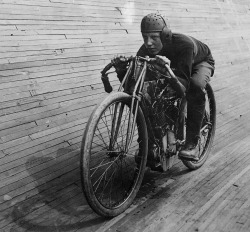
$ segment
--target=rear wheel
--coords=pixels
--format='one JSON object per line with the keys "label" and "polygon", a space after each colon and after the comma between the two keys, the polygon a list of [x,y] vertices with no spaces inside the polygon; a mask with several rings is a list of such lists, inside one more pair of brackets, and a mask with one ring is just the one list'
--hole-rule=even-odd
{"label": "rear wheel", "polygon": [[[101,216],[108,217],[113,217],[118,215],[128,208],[137,194],[143,178],[146,165],[148,138],[146,123],[143,113],[140,107],[137,114],[134,132],[129,127],[129,123],[135,116],[135,110],[131,110],[131,96],[122,92],[111,94],[94,110],[87,124],[83,138],[81,152],[81,178],[83,191],[88,202],[92,209]],[[139,163],[135,162],[135,155],[139,149],[143,155]],[[129,137],[132,137],[129,143]],[[132,117],[129,117],[130,113]]]}
{"label": "rear wheel", "polygon": [[215,135],[216,123],[216,103],[214,95],[212,88],[209,83],[208,85],[207,83],[206,90],[206,106],[202,127],[200,133],[200,139],[198,144],[199,148],[199,160],[197,161],[192,161],[182,160],[185,166],[192,170],[198,169],[200,167],[205,163],[206,159],[207,159],[212,147],[213,141]]}

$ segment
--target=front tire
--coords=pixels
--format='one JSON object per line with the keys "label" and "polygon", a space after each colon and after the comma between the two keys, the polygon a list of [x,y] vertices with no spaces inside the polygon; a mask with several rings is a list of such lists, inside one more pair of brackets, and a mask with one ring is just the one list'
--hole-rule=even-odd
{"label": "front tire", "polygon": [[[140,106],[137,115],[135,129],[130,148],[127,148],[126,138],[130,133],[128,131],[129,115],[131,111],[134,118],[134,110],[131,109],[131,96],[122,92],[117,92],[109,95],[93,112],[87,124],[82,142],[80,165],[82,188],[88,203],[95,212],[100,215],[106,217],[113,217],[119,215],[129,207],[133,201],[140,187],[144,175],[146,164],[148,144],[148,134],[145,119]],[[142,156],[138,164],[135,160],[136,152],[140,149]]]}

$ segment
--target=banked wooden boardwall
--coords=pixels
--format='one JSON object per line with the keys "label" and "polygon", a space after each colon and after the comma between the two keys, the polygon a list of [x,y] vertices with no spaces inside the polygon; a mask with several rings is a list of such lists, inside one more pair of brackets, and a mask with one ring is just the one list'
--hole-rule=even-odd
{"label": "banked wooden boardwall", "polygon": [[[216,61],[216,73],[211,82],[217,97],[218,123],[215,144],[226,145],[232,141],[230,133],[238,134],[239,140],[249,132],[250,126],[247,122],[250,112],[250,80],[249,76],[250,58],[250,4],[248,0],[170,0],[166,1],[160,0],[145,1],[141,0],[128,1],[114,0],[87,1],[83,0],[0,0],[0,142],[0,227],[9,230],[13,225],[15,219],[19,219],[27,213],[45,205],[36,205],[22,214],[12,215],[22,202],[32,203],[44,199],[47,192],[47,200],[54,195],[59,198],[62,191],[70,186],[71,190],[80,186],[73,185],[79,181],[79,150],[84,127],[94,106],[106,96],[100,81],[100,71],[115,54],[133,55],[142,43],[139,25],[142,17],[148,13],[157,11],[168,16],[173,31],[186,33],[200,39],[209,45]],[[115,86],[119,83],[113,76],[112,81]],[[41,212],[46,213],[46,208]]]}

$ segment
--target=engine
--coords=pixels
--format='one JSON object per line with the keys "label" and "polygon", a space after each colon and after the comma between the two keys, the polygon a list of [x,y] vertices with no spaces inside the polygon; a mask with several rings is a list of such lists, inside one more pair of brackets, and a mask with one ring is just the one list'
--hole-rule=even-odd
{"label": "engine", "polygon": [[167,101],[165,98],[165,102],[160,101],[157,103],[155,103],[153,110],[152,125],[155,131],[155,136],[160,139],[161,138],[166,134],[166,129],[168,129],[172,128],[172,126],[176,124],[176,121],[178,117],[179,112],[176,101]]}

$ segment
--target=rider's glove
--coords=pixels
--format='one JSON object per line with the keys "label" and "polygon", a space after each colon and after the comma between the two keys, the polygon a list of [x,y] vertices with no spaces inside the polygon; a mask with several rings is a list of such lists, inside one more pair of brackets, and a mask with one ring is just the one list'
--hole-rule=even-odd
{"label": "rider's glove", "polygon": [[[154,63],[154,67],[161,73],[167,76],[170,74],[166,66],[169,66],[170,68],[170,60],[164,56],[156,55]],[[174,88],[178,95],[182,96],[181,97],[185,96],[186,89],[185,87],[178,79],[174,74],[173,74],[169,76],[168,80],[172,85],[173,89]]]}
{"label": "rider's glove", "polygon": [[128,59],[124,56],[118,56],[114,57],[111,61],[111,62],[113,65],[116,71],[118,79],[120,80],[120,83],[122,81],[126,73],[127,69]]}
{"label": "rider's glove", "polygon": [[167,73],[167,70],[165,66],[166,65],[170,66],[171,61],[166,57],[164,56],[156,55],[154,61],[154,66],[160,73],[165,74]]}

